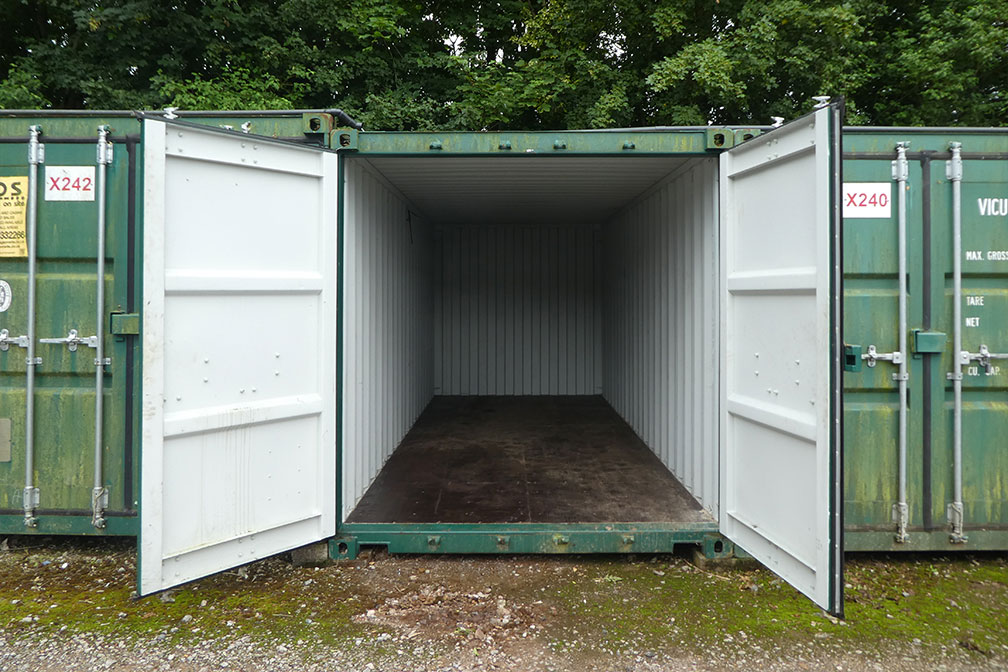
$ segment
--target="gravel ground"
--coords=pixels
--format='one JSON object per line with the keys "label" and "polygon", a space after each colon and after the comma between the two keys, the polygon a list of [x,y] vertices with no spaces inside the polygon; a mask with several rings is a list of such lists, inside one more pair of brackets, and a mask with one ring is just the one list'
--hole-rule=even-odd
{"label": "gravel ground", "polygon": [[282,557],[268,559],[141,600],[131,596],[136,576],[132,543],[20,537],[0,543],[0,670],[293,670],[573,670],[581,671],[734,670],[1008,670],[1008,564],[1004,555],[940,556],[854,556],[848,561],[847,621],[832,619],[766,570],[750,566],[701,568],[677,556],[584,557],[390,557],[380,552],[325,567],[295,567]]}

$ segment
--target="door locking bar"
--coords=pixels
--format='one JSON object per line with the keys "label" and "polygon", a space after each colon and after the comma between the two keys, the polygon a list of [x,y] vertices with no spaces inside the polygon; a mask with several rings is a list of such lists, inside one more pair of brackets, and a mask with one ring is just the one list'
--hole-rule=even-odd
{"label": "door locking bar", "polygon": [[964,509],[962,487],[962,412],[963,354],[968,355],[965,363],[969,363],[968,353],[962,350],[962,238],[961,185],[963,177],[963,164],[961,156],[961,143],[952,141],[949,145],[951,160],[946,163],[946,177],[952,188],[953,242],[953,293],[952,297],[954,330],[953,335],[953,353],[959,353],[959,359],[948,376],[953,385],[953,501],[947,504],[947,517],[950,527],[950,543],[966,543],[968,539],[964,532]]}
{"label": "door locking bar", "polygon": [[102,463],[103,457],[103,435],[104,366],[112,361],[104,355],[103,336],[106,322],[105,313],[106,223],[107,213],[106,201],[107,181],[107,168],[113,161],[113,144],[108,140],[109,126],[98,126],[98,140],[96,148],[97,180],[97,208],[96,291],[96,331],[98,335],[93,337],[93,345],[88,345],[96,350],[95,365],[95,426],[94,449],[94,479],[92,493],[92,525],[98,530],[106,527],[105,512],[108,506],[109,494],[104,484]]}
{"label": "door locking bar", "polygon": [[906,193],[909,176],[909,166],[906,155],[909,142],[898,142],[895,147],[896,157],[891,164],[891,176],[897,187],[898,219],[897,223],[898,253],[898,325],[899,343],[897,352],[878,354],[871,345],[867,354],[869,367],[873,366],[875,360],[884,358],[898,366],[898,371],[891,376],[898,385],[899,405],[898,428],[898,500],[893,506],[893,518],[896,525],[895,541],[902,544],[908,541],[909,512],[907,483],[908,395],[907,341],[908,325],[907,307],[908,299],[907,276],[908,255],[907,248],[907,216]]}
{"label": "door locking bar", "polygon": [[25,411],[25,481],[23,493],[24,526],[30,528],[36,528],[38,522],[35,512],[40,505],[40,492],[34,481],[35,438],[34,431],[35,399],[35,367],[42,363],[35,353],[36,323],[37,241],[38,215],[38,169],[45,161],[45,145],[41,142],[42,128],[33,124],[29,129],[28,158],[28,194],[26,232],[28,253],[27,286],[27,316],[25,392],[26,396]]}

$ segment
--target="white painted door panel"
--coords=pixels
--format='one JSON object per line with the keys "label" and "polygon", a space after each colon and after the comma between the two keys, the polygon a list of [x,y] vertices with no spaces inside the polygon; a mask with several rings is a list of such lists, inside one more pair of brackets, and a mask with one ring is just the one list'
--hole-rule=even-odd
{"label": "white painted door panel", "polygon": [[334,535],[336,467],[335,440],[337,156],[329,152],[183,124],[144,120],[144,227],[143,400],[139,593],[146,594]]}
{"label": "white painted door panel", "polygon": [[842,567],[839,515],[839,427],[835,422],[839,406],[837,326],[840,278],[836,207],[839,158],[839,125],[834,108],[827,107],[721,155],[722,318],[720,531],[825,609],[842,613]]}

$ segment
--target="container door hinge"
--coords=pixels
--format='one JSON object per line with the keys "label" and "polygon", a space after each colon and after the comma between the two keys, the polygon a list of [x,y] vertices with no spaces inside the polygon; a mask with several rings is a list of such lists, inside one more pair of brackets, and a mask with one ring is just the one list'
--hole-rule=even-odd
{"label": "container door hinge", "polygon": [[892,510],[893,521],[896,523],[897,529],[894,540],[898,543],[904,543],[908,541],[909,537],[907,533],[909,514],[907,503],[898,503],[893,505]]}
{"label": "container door hinge", "polygon": [[108,508],[109,494],[108,489],[104,487],[95,487],[92,492],[92,509],[93,513],[92,520],[92,525],[97,529],[104,529],[106,525],[106,521],[104,517],[104,511]]}
{"label": "container door hinge", "polygon": [[23,500],[24,522],[25,527],[33,528],[37,527],[37,519],[35,515],[35,511],[40,505],[40,490],[36,487],[26,487],[23,491]]}
{"label": "container door hinge", "polygon": [[949,539],[950,543],[960,544],[967,543],[968,537],[963,533],[964,511],[963,502],[952,502],[947,505],[947,517],[949,521],[951,530]]}

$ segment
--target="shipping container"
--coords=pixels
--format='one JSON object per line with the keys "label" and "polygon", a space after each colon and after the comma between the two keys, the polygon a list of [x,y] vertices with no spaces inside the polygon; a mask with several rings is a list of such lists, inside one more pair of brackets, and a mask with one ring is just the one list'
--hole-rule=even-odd
{"label": "shipping container", "polygon": [[[397,553],[523,553],[664,552],[691,543],[717,558],[745,549],[830,611],[842,610],[842,550],[1008,549],[1006,462],[997,440],[1008,410],[999,359],[1008,346],[1003,316],[1008,133],[986,129],[840,129],[836,108],[825,108],[778,129],[677,128],[519,133],[381,133],[358,131],[339,111],[165,115],[14,113],[0,118],[0,181],[32,197],[11,200],[4,230],[25,230],[21,246],[0,245],[0,533],[137,534],[142,594],[317,540],[329,539],[333,557],[352,557],[361,545],[382,545]],[[956,323],[964,356],[961,385],[955,379]],[[38,233],[34,255],[27,250],[33,220]]]}
{"label": "shipping container", "polygon": [[[845,131],[844,152],[844,338],[859,347],[865,366],[845,374],[844,408],[845,546],[846,550],[1008,550],[1008,451],[1004,451],[1008,411],[1008,269],[1008,129],[857,128]],[[901,267],[905,284],[903,325],[899,318]],[[899,376],[905,375],[906,401],[901,412]],[[892,363],[893,352],[902,352],[905,365]],[[903,193],[903,227],[900,223],[899,193]],[[902,255],[899,241],[901,228],[905,231]],[[872,362],[869,348],[881,355]]]}

